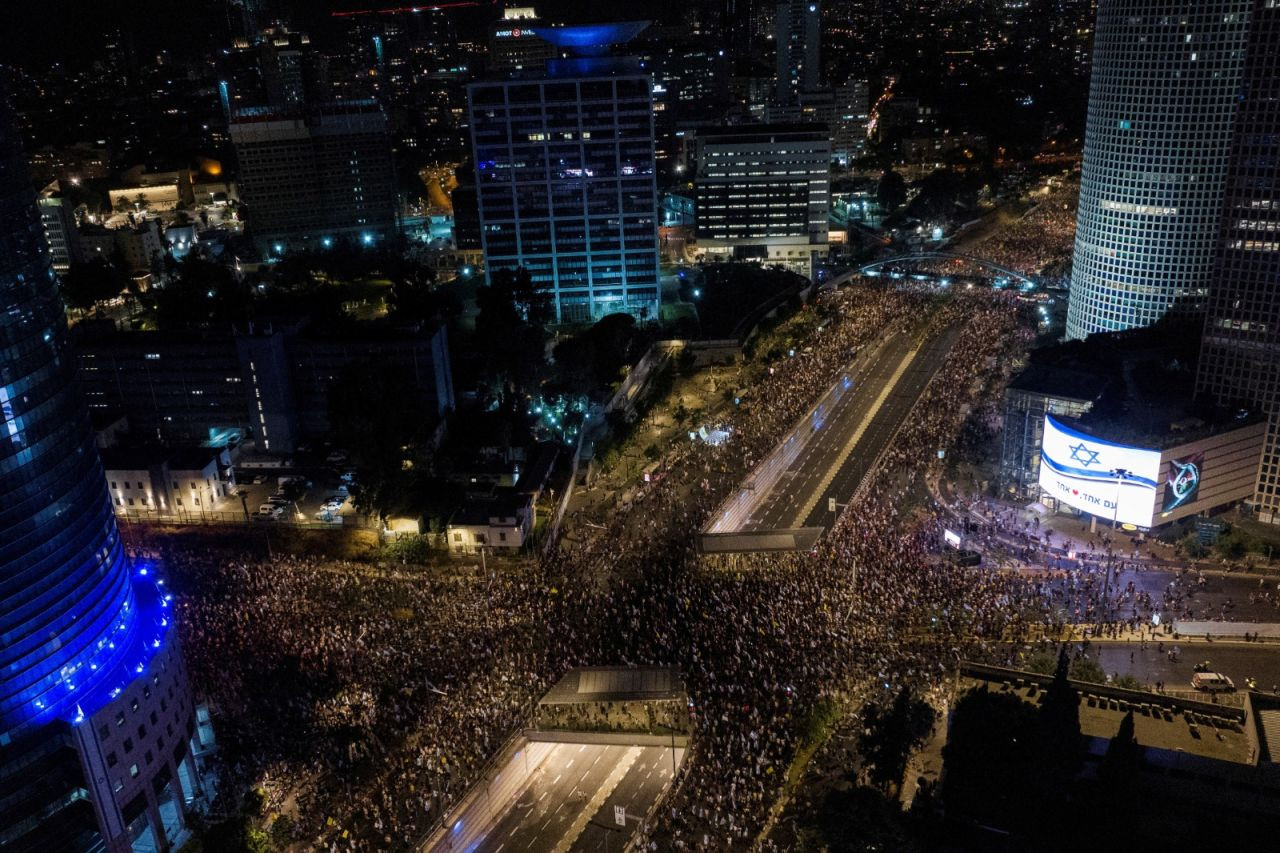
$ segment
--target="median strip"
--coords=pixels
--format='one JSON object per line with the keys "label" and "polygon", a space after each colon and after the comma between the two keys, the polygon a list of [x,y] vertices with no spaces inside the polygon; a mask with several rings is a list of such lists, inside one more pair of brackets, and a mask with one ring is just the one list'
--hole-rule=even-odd
{"label": "median strip", "polygon": [[793,521],[791,526],[796,527],[802,524],[809,516],[825,493],[830,484],[858,443],[883,404],[896,387],[903,374],[919,352],[921,344],[917,343],[904,357],[869,409],[857,428],[826,473],[819,487],[811,493],[810,497]]}

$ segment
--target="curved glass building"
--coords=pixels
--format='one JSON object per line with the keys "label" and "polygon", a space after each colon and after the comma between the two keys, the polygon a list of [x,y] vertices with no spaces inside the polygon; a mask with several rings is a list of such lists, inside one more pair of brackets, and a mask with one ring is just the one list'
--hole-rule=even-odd
{"label": "curved glass building", "polygon": [[1077,231],[1066,330],[1068,338],[1149,325],[1171,310],[1203,307],[1214,268],[1220,215],[1242,74],[1252,0],[1100,0],[1098,13],[1088,111]]}
{"label": "curved glass building", "polygon": [[[130,849],[138,839],[163,848],[164,822],[161,807],[170,780],[178,777],[194,727],[194,708],[175,649],[169,597],[147,566],[131,567],[124,555],[86,410],[75,384],[74,363],[67,350],[67,329],[16,124],[0,93],[0,849]],[[157,786],[140,800],[125,800],[132,790]],[[128,734],[114,751],[110,746],[117,729]],[[194,765],[187,764],[194,799]],[[167,734],[168,747],[154,747]]]}

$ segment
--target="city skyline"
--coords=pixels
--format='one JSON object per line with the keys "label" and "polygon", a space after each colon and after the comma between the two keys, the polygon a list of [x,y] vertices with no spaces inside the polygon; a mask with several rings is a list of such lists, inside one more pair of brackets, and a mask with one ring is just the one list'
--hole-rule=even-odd
{"label": "city skyline", "polygon": [[691,0],[643,5],[461,0],[427,7],[365,0],[198,0],[186,5],[15,3],[0,38],[0,667],[0,847],[24,853],[285,853],[298,850],[567,851],[1266,849],[1280,827],[1280,307],[1280,8],[1275,0]]}

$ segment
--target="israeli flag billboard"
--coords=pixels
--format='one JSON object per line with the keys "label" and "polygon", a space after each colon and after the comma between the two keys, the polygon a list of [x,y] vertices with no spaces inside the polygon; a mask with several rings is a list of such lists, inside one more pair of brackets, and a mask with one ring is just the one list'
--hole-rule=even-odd
{"label": "israeli flag billboard", "polygon": [[1047,414],[1044,424],[1039,483],[1047,496],[1103,519],[1114,519],[1120,523],[1149,528],[1153,519],[1161,460],[1160,451],[1113,443],[1090,436],[1066,426]]}

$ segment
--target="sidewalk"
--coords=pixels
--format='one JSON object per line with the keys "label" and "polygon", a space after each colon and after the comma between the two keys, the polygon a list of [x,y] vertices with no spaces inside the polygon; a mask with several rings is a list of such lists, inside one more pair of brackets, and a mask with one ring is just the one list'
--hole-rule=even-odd
{"label": "sidewalk", "polygon": [[[1059,515],[1042,516],[1019,504],[986,497],[979,498],[997,511],[1015,513],[1019,522],[1032,522],[1031,535],[1037,537],[1035,544],[1013,538],[1000,522],[961,503],[962,499],[956,496],[954,483],[943,482],[939,474],[925,480],[930,493],[943,509],[954,517],[973,520],[999,528],[992,534],[1003,547],[1015,552],[1031,547],[1050,553],[1054,559],[1100,560],[1113,556],[1117,559],[1145,564],[1152,568],[1172,571],[1183,569],[1214,577],[1225,576],[1253,579],[1274,579],[1280,575],[1280,564],[1259,565],[1248,569],[1237,568],[1220,562],[1179,559],[1172,547],[1151,538],[1139,545],[1131,533],[1100,525],[1096,533],[1088,534],[1086,525],[1078,519]],[[1119,550],[1112,551],[1100,544],[1102,537],[1118,537]],[[974,540],[965,546],[989,554],[990,548]],[[1050,534],[1052,546],[1045,546],[1043,539],[1046,533]],[[1041,522],[1037,528],[1033,523],[1037,518]],[[1023,561],[1009,558],[1015,564]],[[1081,525],[1085,527],[1084,536],[1080,530]]]}
{"label": "sidewalk", "polygon": [[[1280,623],[1224,622],[1198,622],[1190,623],[1194,630],[1179,629],[1183,623],[1175,622],[1172,631],[1167,631],[1162,627],[1156,630],[1154,638],[1149,630],[1122,630],[1114,634],[1098,635],[1099,627],[1094,624],[1075,624],[1068,626],[1069,642],[1079,642],[1087,640],[1091,643],[1103,644],[1160,643],[1185,645],[1210,644],[1248,646],[1271,645],[1280,643]],[[1244,633],[1260,635],[1257,640],[1244,640]]]}

